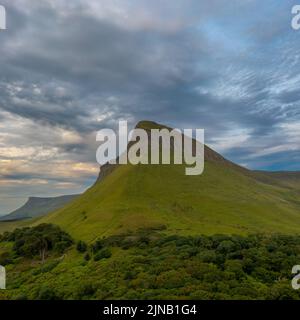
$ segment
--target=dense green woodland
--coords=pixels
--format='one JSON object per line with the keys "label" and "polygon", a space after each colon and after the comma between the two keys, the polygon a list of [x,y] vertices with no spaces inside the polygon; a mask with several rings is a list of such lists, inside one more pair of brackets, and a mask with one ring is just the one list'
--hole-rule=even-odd
{"label": "dense green woodland", "polygon": [[201,236],[189,236],[167,235],[163,225],[157,230],[144,229],[137,232],[103,238],[90,243],[74,240],[58,227],[50,224],[44,224],[31,228],[17,229],[13,232],[3,234],[0,239],[0,264],[5,265],[7,269],[8,290],[0,292],[0,298],[5,299],[184,299],[300,299],[300,292],[291,288],[292,266],[300,263],[300,236],[270,235],[229,236],[225,235]]}

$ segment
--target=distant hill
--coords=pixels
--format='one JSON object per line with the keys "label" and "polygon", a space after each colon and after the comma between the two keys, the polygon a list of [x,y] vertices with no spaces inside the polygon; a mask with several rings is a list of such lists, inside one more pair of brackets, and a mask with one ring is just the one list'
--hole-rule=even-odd
{"label": "distant hill", "polygon": [[[36,223],[46,222],[60,225],[74,236],[82,239],[91,240],[98,237],[121,233],[140,228],[158,228],[164,226],[169,233],[190,234],[214,234],[218,233],[233,234],[245,234],[258,232],[269,233],[300,233],[300,184],[299,173],[273,173],[252,171],[232,163],[208,147],[205,147],[205,169],[203,174],[198,176],[186,176],[184,171],[185,165],[107,165],[103,166],[96,184],[67,206],[39,219]],[[165,127],[156,123],[144,121],[137,126],[148,130],[152,128],[161,128]]]}
{"label": "distant hill", "polygon": [[20,208],[3,217],[0,218],[0,221],[13,221],[39,217],[61,208],[80,195],[68,195],[66,196],[54,197],[50,198],[46,198],[30,197],[26,203]]}

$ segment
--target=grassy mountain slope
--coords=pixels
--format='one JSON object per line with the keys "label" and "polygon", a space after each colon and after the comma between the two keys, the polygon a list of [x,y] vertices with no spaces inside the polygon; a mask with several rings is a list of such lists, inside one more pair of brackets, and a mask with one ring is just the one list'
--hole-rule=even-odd
{"label": "grassy mountain slope", "polygon": [[79,195],[69,195],[65,196],[46,198],[30,197],[26,203],[20,208],[14,211],[7,215],[0,218],[0,221],[12,221],[31,218],[39,217],[61,208],[76,198]]}
{"label": "grassy mountain slope", "polygon": [[14,230],[17,228],[21,228],[30,226],[34,224],[36,220],[37,219],[25,219],[25,220],[7,221],[0,221],[0,234],[2,234],[7,231],[9,231],[9,232]]}
{"label": "grassy mountain slope", "polygon": [[[101,236],[106,236],[140,228],[165,226],[170,233],[191,234],[201,233],[206,234],[224,233],[229,234],[235,233],[242,234],[257,232],[271,232],[294,233],[300,232],[300,189],[297,183],[280,183],[277,177],[270,175],[247,170],[228,161],[210,149],[206,147],[205,158],[205,172],[199,176],[186,176],[184,171],[185,165],[124,165],[112,167],[108,166],[107,172],[95,185],[69,205],[51,214],[40,219],[36,223],[44,222],[57,224],[61,226],[77,238],[92,240]],[[148,129],[159,125],[148,122],[143,122],[139,126]]]}
{"label": "grassy mountain slope", "polygon": [[253,173],[258,180],[259,178],[262,182],[276,184],[287,188],[296,190],[300,190],[300,172],[287,172],[281,171],[275,172],[257,171],[253,171]]}

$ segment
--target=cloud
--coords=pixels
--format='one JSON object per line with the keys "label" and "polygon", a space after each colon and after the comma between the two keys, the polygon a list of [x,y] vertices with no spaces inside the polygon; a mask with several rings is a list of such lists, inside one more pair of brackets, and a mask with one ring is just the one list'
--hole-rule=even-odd
{"label": "cloud", "polygon": [[155,120],[179,128],[205,128],[207,142],[232,160],[258,169],[298,169],[299,146],[297,142],[299,117],[299,34],[290,28],[290,11],[293,1],[279,3],[269,0],[262,2],[257,0],[239,1],[212,0],[208,2],[195,0],[184,1],[144,0],[87,0],[44,0],[3,0],[8,16],[8,30],[0,34],[1,49],[0,62],[0,197],[13,200],[1,200],[0,211],[15,206],[14,202],[29,195],[52,195],[82,191],[91,184],[97,175],[95,131],[105,127],[116,128],[117,120],[128,120],[131,126],[141,119]]}

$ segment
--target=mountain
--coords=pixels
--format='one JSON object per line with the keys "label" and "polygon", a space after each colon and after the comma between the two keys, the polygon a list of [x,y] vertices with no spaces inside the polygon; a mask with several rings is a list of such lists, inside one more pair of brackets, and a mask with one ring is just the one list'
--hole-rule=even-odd
{"label": "mountain", "polygon": [[[101,172],[95,185],[68,205],[38,220],[35,224],[43,222],[58,224],[71,233],[74,237],[86,240],[92,240],[98,237],[121,233],[141,228],[166,228],[166,232],[182,234],[210,234],[223,233],[228,234],[271,233],[278,232],[290,234],[300,232],[300,173],[274,173],[251,171],[229,161],[211,149],[205,146],[205,169],[203,174],[198,176],[185,176],[185,165],[106,165],[101,168]],[[164,126],[151,122],[143,121],[137,126],[148,130],[152,128],[163,128]]]}
{"label": "mountain", "polygon": [[26,203],[20,208],[14,211],[7,215],[0,218],[0,221],[13,221],[39,217],[61,208],[80,195],[68,195],[66,196],[54,197],[50,198],[46,198],[30,197]]}

